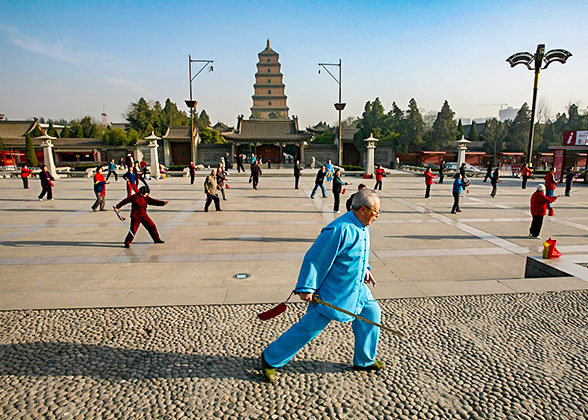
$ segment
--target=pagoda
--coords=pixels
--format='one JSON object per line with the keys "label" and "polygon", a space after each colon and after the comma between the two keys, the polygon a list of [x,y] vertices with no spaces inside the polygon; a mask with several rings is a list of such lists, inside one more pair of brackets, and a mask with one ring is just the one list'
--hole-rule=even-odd
{"label": "pagoda", "polygon": [[258,54],[257,71],[255,75],[256,80],[254,86],[253,105],[251,108],[251,114],[250,119],[258,119],[265,120],[270,119],[289,120],[288,112],[289,108],[286,105],[285,85],[283,83],[283,76],[281,72],[281,65],[279,62],[279,54],[272,50],[269,38],[266,48]]}

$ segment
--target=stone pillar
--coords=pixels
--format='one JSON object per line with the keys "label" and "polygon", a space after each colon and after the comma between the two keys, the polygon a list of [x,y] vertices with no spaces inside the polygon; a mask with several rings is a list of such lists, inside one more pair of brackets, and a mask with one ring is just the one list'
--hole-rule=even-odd
{"label": "stone pillar", "polygon": [[151,140],[148,146],[150,150],[150,170],[151,176],[155,179],[160,179],[159,158],[157,148],[158,150],[159,145],[157,144],[157,140]]}
{"label": "stone pillar", "polygon": [[376,145],[379,140],[370,135],[370,137],[364,140],[366,147],[366,152],[367,156],[366,163],[366,174],[371,177],[374,173],[375,159],[374,154],[375,156],[375,151]]}
{"label": "stone pillar", "polygon": [[471,142],[470,141],[464,138],[463,134],[461,139],[456,141],[455,143],[457,146],[457,169],[464,163],[466,162],[466,158],[467,144]]}
{"label": "stone pillar", "polygon": [[163,146],[164,154],[164,165],[168,168],[171,164],[171,148],[170,143],[168,140],[164,140]]}
{"label": "stone pillar", "polygon": [[48,171],[56,180],[60,177],[57,175],[55,163],[54,164],[53,150],[52,150],[54,146],[52,142],[55,138],[48,136],[42,136],[43,141],[41,143],[42,148],[43,146],[44,163],[47,167]]}
{"label": "stone pillar", "polygon": [[305,147],[308,143],[305,141],[301,143],[299,149],[299,158],[300,164],[304,166],[305,165],[304,152]]}

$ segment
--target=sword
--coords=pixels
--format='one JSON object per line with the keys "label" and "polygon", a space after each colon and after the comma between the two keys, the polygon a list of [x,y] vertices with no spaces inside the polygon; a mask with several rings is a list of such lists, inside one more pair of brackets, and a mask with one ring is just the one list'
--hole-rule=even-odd
{"label": "sword", "polygon": [[113,206],[114,210],[115,208],[115,213],[119,219],[126,227],[129,233],[135,238],[135,236],[132,232],[129,226],[125,221],[125,218],[120,215],[116,210],[116,207]]}
{"label": "sword", "polygon": [[398,331],[396,331],[381,324],[372,321],[359,315],[353,313],[341,308],[326,302],[318,298],[317,294],[313,294],[312,303],[317,304],[321,304],[348,315],[378,327],[398,336],[404,337],[404,334]]}

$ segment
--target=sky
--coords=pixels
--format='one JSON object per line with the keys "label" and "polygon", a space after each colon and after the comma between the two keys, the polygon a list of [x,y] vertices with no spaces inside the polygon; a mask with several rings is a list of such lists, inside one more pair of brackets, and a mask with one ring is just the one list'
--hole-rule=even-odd
{"label": "sky", "polygon": [[301,129],[321,121],[336,123],[338,84],[319,68],[317,62],[342,62],[342,101],[348,103],[342,118],[361,116],[366,102],[379,97],[387,112],[394,100],[402,110],[414,97],[423,113],[438,111],[446,99],[459,118],[497,117],[500,107],[519,107],[532,99],[533,72],[521,65],[511,69],[505,59],[517,51],[535,52],[538,43],[546,43],[546,50],[564,48],[573,54],[566,64],[552,63],[540,76],[538,101],[551,117],[573,103],[588,107],[588,1],[575,1],[416,1],[211,1],[21,1],[0,0],[0,110],[10,121],[35,117],[74,119],[89,115],[99,120],[104,109],[110,122],[121,122],[130,103],[141,97],[151,101],[170,99],[185,111],[184,100],[189,97],[188,57],[213,60],[214,72],[203,71],[193,82],[194,97],[198,102],[198,112],[205,108],[213,123],[220,121],[233,127],[239,114],[250,115],[258,54],[265,48],[268,37],[274,50],[279,53],[290,114],[299,116]]}

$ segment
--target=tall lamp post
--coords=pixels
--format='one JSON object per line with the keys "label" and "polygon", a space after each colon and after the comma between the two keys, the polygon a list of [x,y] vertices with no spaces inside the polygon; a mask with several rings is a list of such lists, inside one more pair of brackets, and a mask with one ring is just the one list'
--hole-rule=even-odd
{"label": "tall lamp post", "polygon": [[[342,103],[341,96],[341,60],[340,58],[338,64],[332,63],[318,63],[318,65],[324,68],[327,72],[337,83],[339,87],[339,93],[338,102],[333,105],[338,112],[338,141],[337,146],[338,162],[338,166],[342,166],[343,162],[342,155],[342,134],[341,130],[342,126],[341,115],[342,110],[346,107],[346,103]],[[327,66],[337,66],[339,69],[339,76],[338,78],[333,75]],[[320,75],[320,68],[319,73]]]}
{"label": "tall lamp post", "polygon": [[531,116],[531,123],[529,135],[529,139],[527,153],[527,163],[532,164],[532,157],[534,133],[534,122],[539,76],[540,71],[547,68],[552,62],[556,61],[564,64],[572,54],[568,51],[563,49],[554,49],[545,53],[545,44],[538,44],[535,55],[528,52],[519,52],[510,56],[506,61],[513,67],[519,64],[524,64],[530,70],[534,70],[535,75],[534,80],[533,94]]}
{"label": "tall lamp post", "polygon": [[[203,60],[191,59],[191,55],[189,55],[189,78],[190,96],[189,100],[184,100],[187,106],[190,110],[191,130],[190,134],[191,138],[191,160],[196,166],[197,162],[196,161],[197,157],[195,140],[194,133],[194,113],[197,101],[193,100],[192,91],[192,81],[209,65],[209,71],[213,71],[213,66],[209,64],[213,63],[213,60]],[[192,63],[203,63],[203,64],[199,71],[192,77]]]}

